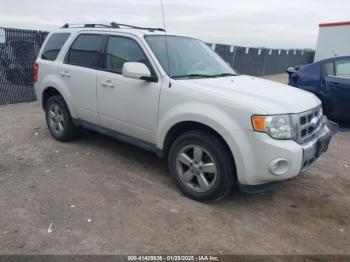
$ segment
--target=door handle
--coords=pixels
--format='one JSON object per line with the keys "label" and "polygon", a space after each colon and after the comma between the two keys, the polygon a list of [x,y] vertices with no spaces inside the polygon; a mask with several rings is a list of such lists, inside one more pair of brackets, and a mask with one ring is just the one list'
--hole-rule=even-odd
{"label": "door handle", "polygon": [[62,71],[64,72],[61,72],[62,77],[67,77],[68,79],[71,75],[66,71]]}
{"label": "door handle", "polygon": [[341,83],[334,82],[331,82],[330,85],[331,87],[335,89],[339,89],[343,87],[339,84]]}
{"label": "door handle", "polygon": [[102,83],[101,81],[101,86],[104,87],[114,88],[115,86],[112,82],[108,81],[103,81]]}

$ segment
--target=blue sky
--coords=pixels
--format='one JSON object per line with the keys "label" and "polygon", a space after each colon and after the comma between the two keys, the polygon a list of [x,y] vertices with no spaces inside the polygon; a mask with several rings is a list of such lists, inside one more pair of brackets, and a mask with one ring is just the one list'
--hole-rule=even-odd
{"label": "blue sky", "polygon": [[[197,37],[205,41],[237,45],[256,47],[289,48],[314,48],[317,40],[318,28],[318,23],[350,20],[350,0],[295,0],[291,1],[273,0],[219,0],[215,1],[209,0],[163,0],[165,8],[167,32]],[[45,0],[0,0],[0,26],[48,30],[57,28],[66,22],[100,22],[104,23],[114,21],[144,26],[152,26],[163,27],[161,13],[160,0],[61,0],[57,1]]]}

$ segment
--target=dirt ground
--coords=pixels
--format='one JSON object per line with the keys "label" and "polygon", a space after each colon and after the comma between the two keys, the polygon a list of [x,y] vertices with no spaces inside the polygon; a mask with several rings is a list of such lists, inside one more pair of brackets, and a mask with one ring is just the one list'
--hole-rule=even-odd
{"label": "dirt ground", "polygon": [[350,131],[344,127],[334,139],[325,158],[307,173],[285,182],[271,191],[258,194],[249,194],[234,192],[227,198],[217,203],[205,204],[196,202],[185,197],[178,191],[168,173],[166,164],[151,153],[92,132],[84,132],[81,138],[71,143],[59,143],[51,138],[45,124],[43,111],[37,103],[0,106],[0,254],[350,254]]}

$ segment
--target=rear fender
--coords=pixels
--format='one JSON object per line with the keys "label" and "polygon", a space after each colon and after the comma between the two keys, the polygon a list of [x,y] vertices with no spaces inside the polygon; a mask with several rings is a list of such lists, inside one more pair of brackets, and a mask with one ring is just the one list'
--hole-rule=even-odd
{"label": "rear fender", "polygon": [[73,101],[71,99],[71,93],[67,86],[62,80],[62,79],[54,74],[49,74],[51,75],[48,75],[42,79],[42,85],[44,86],[43,91],[41,95],[41,98],[37,97],[42,101],[42,96],[45,91],[46,90],[51,87],[57,90],[61,95],[64,99],[69,109],[72,118],[77,118],[77,115],[75,109]]}

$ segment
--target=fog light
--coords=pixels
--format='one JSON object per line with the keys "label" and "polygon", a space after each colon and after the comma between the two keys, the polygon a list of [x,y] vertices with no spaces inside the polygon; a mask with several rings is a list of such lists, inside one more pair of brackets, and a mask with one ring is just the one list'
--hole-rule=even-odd
{"label": "fog light", "polygon": [[282,176],[286,174],[289,171],[290,167],[290,162],[288,159],[282,158],[278,158],[280,159],[276,159],[270,162],[269,167],[269,171],[274,175],[278,176]]}

